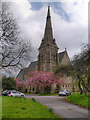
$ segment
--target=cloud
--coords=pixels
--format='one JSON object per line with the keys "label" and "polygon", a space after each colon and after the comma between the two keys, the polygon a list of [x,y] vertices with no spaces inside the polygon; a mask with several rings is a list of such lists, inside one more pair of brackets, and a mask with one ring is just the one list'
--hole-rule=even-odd
{"label": "cloud", "polygon": [[[70,21],[68,21],[58,14],[54,7],[51,7],[51,17],[53,30],[54,36],[56,40],[57,44],[60,49],[59,51],[63,51],[66,47],[68,52],[70,57],[71,57],[75,54],[79,53],[81,48],[80,49],[80,45],[84,42],[87,43],[88,39],[88,0],[73,0],[73,2],[64,2],[60,3],[60,8],[59,10],[63,9],[64,13],[66,13],[69,17]],[[19,17],[19,21],[18,21],[21,27],[21,28],[26,35],[26,41],[28,37],[29,38],[31,43],[34,48],[33,55],[34,56],[33,59],[36,59],[38,54],[38,49],[44,34],[45,22],[46,22],[47,6],[45,5],[41,8],[38,10],[33,10],[31,9],[32,7],[28,0],[23,0],[23,2],[21,2],[18,0],[16,1],[13,7],[13,11],[14,11],[16,18],[17,16]]]}
{"label": "cloud", "polygon": [[[52,19],[54,30],[55,31],[54,34],[56,38],[58,44],[61,50],[62,50],[66,47],[68,51],[70,57],[71,57],[75,54],[79,53],[81,48],[80,49],[82,42],[87,43],[88,41],[88,1],[86,0],[87,1],[82,0],[78,1],[79,0],[73,0],[73,2],[63,2],[61,6],[61,3],[60,6],[64,11],[64,12],[68,14],[70,21],[71,22],[69,22],[64,19],[63,19],[54,12],[54,9],[52,12]],[[59,21],[58,23],[56,22]]]}

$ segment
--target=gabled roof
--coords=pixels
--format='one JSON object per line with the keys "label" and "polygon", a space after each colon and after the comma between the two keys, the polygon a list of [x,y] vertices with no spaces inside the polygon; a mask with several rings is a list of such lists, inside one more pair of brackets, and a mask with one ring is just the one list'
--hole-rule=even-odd
{"label": "gabled roof", "polygon": [[26,67],[25,69],[21,69],[21,70],[18,74],[16,78],[21,79],[19,78],[23,78],[23,76],[25,73],[27,69]]}
{"label": "gabled roof", "polygon": [[27,69],[28,70],[33,70],[36,66],[38,62],[39,61],[33,61],[35,62],[31,62],[31,63]]}
{"label": "gabled roof", "polygon": [[65,51],[58,53],[59,57],[60,62],[61,61],[66,51]]}
{"label": "gabled roof", "polygon": [[23,78],[24,74],[26,74],[29,70],[33,70],[36,66],[38,62],[36,61],[32,62],[31,62],[28,68],[25,68],[20,71],[16,78],[20,78],[18,79]]}

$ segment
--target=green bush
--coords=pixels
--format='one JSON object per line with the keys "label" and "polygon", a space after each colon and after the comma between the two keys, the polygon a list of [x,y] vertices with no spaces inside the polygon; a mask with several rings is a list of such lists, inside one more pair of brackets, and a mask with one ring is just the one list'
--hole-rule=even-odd
{"label": "green bush", "polygon": [[54,112],[55,111],[51,108],[46,109],[50,112]]}
{"label": "green bush", "polygon": [[35,98],[32,98],[32,101],[35,102],[36,102]]}
{"label": "green bush", "polygon": [[2,80],[2,86],[3,90],[11,90],[16,89],[16,80],[15,82],[14,78],[8,77],[3,77]]}

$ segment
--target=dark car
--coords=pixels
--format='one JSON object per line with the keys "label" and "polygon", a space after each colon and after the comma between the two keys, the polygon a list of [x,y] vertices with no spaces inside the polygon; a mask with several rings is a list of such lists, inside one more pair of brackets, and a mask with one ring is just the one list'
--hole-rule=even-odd
{"label": "dark car", "polygon": [[8,96],[8,94],[9,94],[11,90],[6,90],[2,92],[2,96]]}
{"label": "dark car", "polygon": [[66,96],[71,95],[71,92],[68,90],[63,90],[59,91],[59,96],[63,95]]}
{"label": "dark car", "polygon": [[88,92],[90,92],[90,88],[88,88]]}

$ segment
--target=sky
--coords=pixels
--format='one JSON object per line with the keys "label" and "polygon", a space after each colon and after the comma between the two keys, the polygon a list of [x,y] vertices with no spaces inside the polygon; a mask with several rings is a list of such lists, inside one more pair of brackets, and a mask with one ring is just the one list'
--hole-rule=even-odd
{"label": "sky", "polygon": [[[90,12],[88,12],[88,39],[89,49],[90,47],[90,21],[89,23],[90,19]],[[90,3],[89,1],[88,7],[88,11],[90,11]]]}
{"label": "sky", "polygon": [[[18,18],[18,22],[20,25],[22,30],[30,40],[31,43],[34,49],[32,53],[32,61],[37,60],[38,50],[39,47],[42,39],[44,35],[44,32],[46,21],[47,12],[48,4],[50,5],[51,19],[53,31],[53,35],[56,40],[57,46],[59,47],[59,51],[57,52],[61,52],[65,50],[66,47],[67,49],[68,54],[71,60],[75,54],[76,54],[80,53],[82,44],[84,43],[88,43],[88,1],[90,0],[68,0],[68,2],[65,1],[67,0],[62,0],[65,2],[63,2],[60,0],[61,2],[40,2],[46,0],[35,0],[38,2],[32,2],[32,0],[11,0],[15,3],[11,6],[13,11],[16,18]],[[55,0],[55,1],[59,1],[59,0]],[[7,1],[9,0],[5,0]]]}

